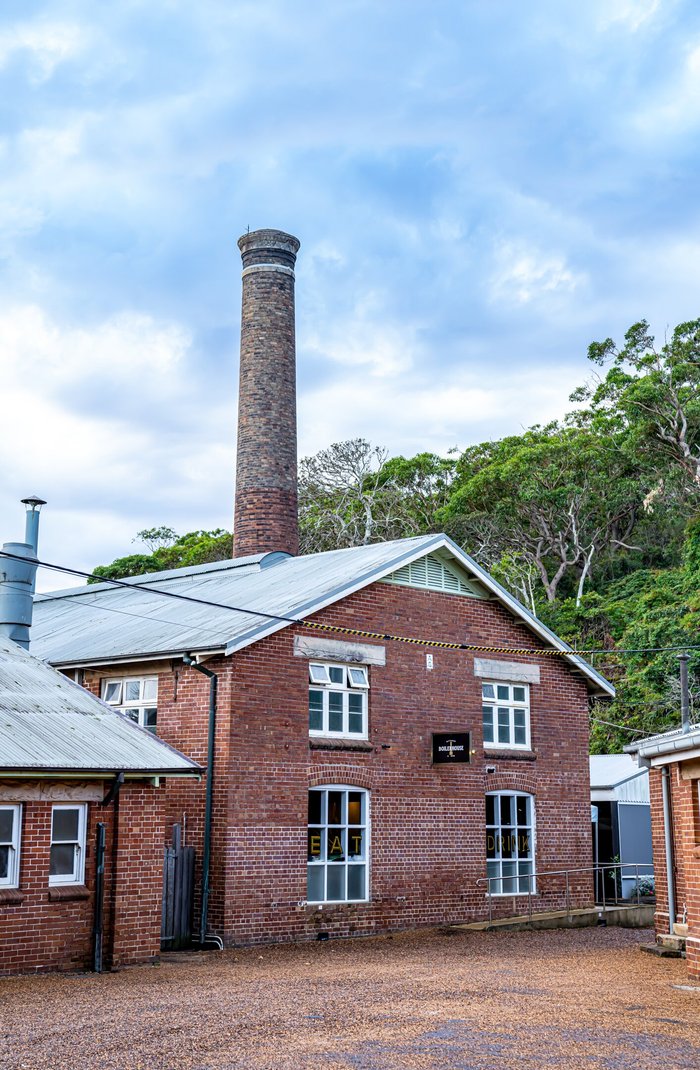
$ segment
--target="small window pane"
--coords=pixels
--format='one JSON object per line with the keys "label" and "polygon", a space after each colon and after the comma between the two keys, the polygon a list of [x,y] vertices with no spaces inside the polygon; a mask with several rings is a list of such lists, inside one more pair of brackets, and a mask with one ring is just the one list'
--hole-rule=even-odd
{"label": "small window pane", "polygon": [[143,691],[143,699],[147,701],[157,699],[157,693],[158,683],[157,678],[153,678],[144,680]]}
{"label": "small window pane", "polygon": [[530,837],[528,833],[520,831],[517,838],[518,846],[518,858],[529,858],[531,853]]}
{"label": "small window pane", "polygon": [[364,829],[357,827],[348,827],[348,858],[364,858]]}
{"label": "small window pane", "polygon": [[492,827],[495,823],[495,797],[492,795],[486,795],[486,824]]}
{"label": "small window pane", "polygon": [[327,836],[327,857],[329,861],[338,862],[345,860],[345,851],[344,847],[345,833],[345,829],[328,827]]}
{"label": "small window pane", "polygon": [[143,726],[155,730],[157,718],[157,709],[153,707],[145,708],[143,712]]}
{"label": "small window pane", "polygon": [[353,865],[348,867],[348,900],[363,900],[365,897],[365,865]]}
{"label": "small window pane", "polygon": [[125,701],[138,701],[140,698],[141,680],[127,680],[125,683],[124,694],[125,692]]}
{"label": "small window pane", "polygon": [[514,730],[514,740],[515,744],[520,745],[526,745],[526,732],[524,727],[516,726]]}
{"label": "small window pane", "polygon": [[341,685],[345,683],[345,672],[344,668],[337,666],[331,666],[329,669],[329,674],[331,683],[337,683]]}
{"label": "small window pane", "polygon": [[349,718],[348,729],[350,733],[357,734],[362,734],[363,730],[363,718],[361,714],[350,713]]}
{"label": "small window pane", "polygon": [[15,811],[8,809],[0,809],[0,843],[11,843],[13,839],[14,815]]}
{"label": "small window pane", "polygon": [[309,664],[309,674],[311,682],[316,683],[328,683],[329,681],[328,669],[325,665],[313,664]]}
{"label": "small window pane", "polygon": [[365,696],[361,693],[351,693],[348,695],[349,709],[352,712],[361,714],[364,708]]}
{"label": "small window pane", "polygon": [[52,840],[57,841],[77,841],[79,828],[79,811],[76,809],[53,809],[52,832]]}
{"label": "small window pane", "polygon": [[325,870],[322,866],[309,866],[307,870],[307,899],[312,902],[320,901],[324,901],[324,890],[323,885]]}
{"label": "small window pane", "polygon": [[513,689],[513,702],[525,702],[525,688],[520,686],[515,686]]}
{"label": "small window pane", "polygon": [[345,900],[345,878],[346,870],[344,866],[338,866],[336,867],[328,867],[327,872],[327,899],[331,901]]}
{"label": "small window pane", "polygon": [[309,790],[308,815],[308,822],[310,825],[321,824],[323,820],[322,811],[322,803],[324,795],[322,791]]}
{"label": "small window pane", "polygon": [[367,672],[366,668],[362,667],[350,667],[348,671],[350,683],[352,686],[365,688],[368,685]]}
{"label": "small window pane", "polygon": [[60,844],[51,846],[50,853],[50,876],[69,876],[73,874],[75,869],[75,861],[76,847],[72,844]]}
{"label": "small window pane", "polygon": [[343,819],[343,810],[342,806],[343,792],[339,791],[328,791],[328,810],[327,823],[330,825],[337,825],[342,823]]}
{"label": "small window pane", "polygon": [[513,822],[512,818],[513,810],[513,796],[507,795],[500,795],[500,820],[502,825],[511,825]]}
{"label": "small window pane", "polygon": [[353,824],[360,824],[364,821],[363,812],[363,805],[364,793],[352,791],[348,793],[348,823]]}
{"label": "small window pane", "polygon": [[522,795],[516,797],[516,803],[517,821],[518,825],[529,825],[529,797]]}
{"label": "small window pane", "polygon": [[122,686],[121,681],[108,681],[105,687],[105,701],[109,703],[120,703]]}
{"label": "small window pane", "polygon": [[508,743],[510,739],[510,721],[508,709],[498,708],[498,741],[502,743]]}
{"label": "small window pane", "polygon": [[510,688],[506,685],[497,685],[497,698],[503,700],[508,700],[510,696]]}
{"label": "small window pane", "polygon": [[486,744],[494,741],[493,724],[493,708],[485,705],[482,709],[483,719],[483,737]]}
{"label": "small window pane", "polygon": [[343,694],[336,692],[328,692],[329,706],[329,731],[334,732],[343,732]]}
{"label": "small window pane", "polygon": [[482,684],[482,694],[483,698],[491,699],[495,698],[494,686],[491,684]]}
{"label": "small window pane", "polygon": [[308,861],[321,861],[322,855],[322,849],[323,829],[308,829],[308,842],[307,857]]}
{"label": "small window pane", "polygon": [[129,719],[130,719],[136,723],[138,723],[138,709],[127,709],[122,709],[122,713]]}
{"label": "small window pane", "polygon": [[309,690],[309,726],[310,730],[322,730],[323,726],[323,693],[319,691]]}
{"label": "small window pane", "polygon": [[0,846],[0,881],[5,880],[9,877],[10,859],[10,854],[11,848],[8,846]]}

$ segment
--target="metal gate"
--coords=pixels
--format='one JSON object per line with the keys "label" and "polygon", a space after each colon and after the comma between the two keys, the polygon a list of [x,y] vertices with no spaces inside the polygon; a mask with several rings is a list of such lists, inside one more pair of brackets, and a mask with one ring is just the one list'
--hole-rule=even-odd
{"label": "metal gate", "polygon": [[166,845],[164,849],[161,949],[166,951],[189,947],[192,939],[192,918],[193,912],[195,852],[194,847],[181,845],[181,827],[174,824],[172,845]]}

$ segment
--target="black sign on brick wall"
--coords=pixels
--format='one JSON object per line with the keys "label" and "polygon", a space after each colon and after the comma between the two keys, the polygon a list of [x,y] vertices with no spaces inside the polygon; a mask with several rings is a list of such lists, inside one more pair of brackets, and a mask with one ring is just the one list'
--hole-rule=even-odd
{"label": "black sign on brick wall", "polygon": [[432,733],[432,758],[433,764],[450,764],[470,762],[471,750],[470,733]]}

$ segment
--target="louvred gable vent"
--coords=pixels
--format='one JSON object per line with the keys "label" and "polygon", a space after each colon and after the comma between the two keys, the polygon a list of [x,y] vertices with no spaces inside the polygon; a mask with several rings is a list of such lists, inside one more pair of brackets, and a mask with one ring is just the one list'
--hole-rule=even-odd
{"label": "louvred gable vent", "polygon": [[433,555],[427,555],[416,561],[404,566],[388,576],[384,582],[476,597],[480,594],[476,589],[463,580],[443,562]]}

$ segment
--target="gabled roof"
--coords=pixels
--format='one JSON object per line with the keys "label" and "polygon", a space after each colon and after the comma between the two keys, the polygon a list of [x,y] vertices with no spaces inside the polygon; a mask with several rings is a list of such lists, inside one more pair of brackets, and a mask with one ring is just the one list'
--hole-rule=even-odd
{"label": "gabled roof", "polygon": [[[32,650],[51,663],[64,666],[161,657],[216,650],[230,654],[311,615],[374,582],[384,579],[405,565],[433,552],[443,555],[481,586],[485,594],[498,601],[549,647],[566,652],[566,660],[578,670],[595,692],[613,696],[614,687],[552,632],[445,535],[436,534],[296,557],[271,554],[146,575],[126,582],[128,586],[115,587],[105,583],[37,596],[32,631]],[[163,598],[159,591],[174,592],[218,604],[214,606]]]}
{"label": "gabled roof", "polygon": [[590,778],[591,788],[599,790],[615,788],[629,780],[647,775],[647,770],[639,766],[630,754],[617,754],[591,755],[589,759],[590,765]]}
{"label": "gabled roof", "polygon": [[145,776],[200,775],[199,766],[162,741],[8,639],[0,634],[0,773],[40,773],[44,774],[73,773],[113,775],[118,772]]}

